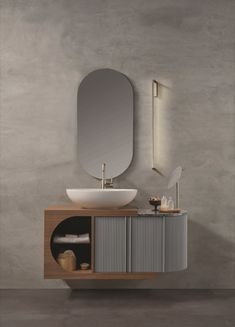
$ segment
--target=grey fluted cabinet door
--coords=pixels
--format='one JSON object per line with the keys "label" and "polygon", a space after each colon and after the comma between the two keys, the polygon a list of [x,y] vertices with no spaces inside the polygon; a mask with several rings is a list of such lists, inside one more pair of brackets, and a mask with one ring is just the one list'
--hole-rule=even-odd
{"label": "grey fluted cabinet door", "polygon": [[95,272],[127,272],[127,239],[126,235],[127,221],[127,217],[95,217]]}
{"label": "grey fluted cabinet door", "polygon": [[167,272],[183,270],[187,268],[187,214],[183,213],[178,215],[154,216],[122,217],[95,217],[95,272]]}
{"label": "grey fluted cabinet door", "polygon": [[139,217],[131,217],[131,231],[129,234],[129,241],[131,244],[131,255],[129,255],[130,266],[130,270],[134,272],[162,272],[164,263],[163,238],[163,222],[162,217]]}
{"label": "grey fluted cabinet door", "polygon": [[187,268],[187,214],[184,214],[176,216],[170,217],[165,217],[165,265],[164,272],[177,271],[182,270]]}

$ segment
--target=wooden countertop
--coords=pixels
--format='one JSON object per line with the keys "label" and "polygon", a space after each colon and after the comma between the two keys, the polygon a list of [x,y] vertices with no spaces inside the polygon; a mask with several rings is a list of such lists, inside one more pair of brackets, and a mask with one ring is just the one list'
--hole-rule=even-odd
{"label": "wooden countertop", "polygon": [[140,209],[127,207],[116,209],[88,209],[82,208],[77,205],[70,203],[69,204],[57,205],[52,205],[45,209],[45,213],[50,214],[65,214],[81,216],[108,216],[106,217],[113,216],[153,216],[157,217],[166,216],[180,216],[188,213],[184,210],[178,213],[163,213],[155,212],[151,209]]}
{"label": "wooden countertop", "polygon": [[82,216],[137,216],[138,214],[138,209],[136,208],[132,208],[126,207],[118,209],[85,209],[80,207],[73,204],[66,204],[62,205],[56,205],[50,206],[44,210],[47,213],[51,213],[55,214],[60,213],[66,214],[65,213],[77,215]]}

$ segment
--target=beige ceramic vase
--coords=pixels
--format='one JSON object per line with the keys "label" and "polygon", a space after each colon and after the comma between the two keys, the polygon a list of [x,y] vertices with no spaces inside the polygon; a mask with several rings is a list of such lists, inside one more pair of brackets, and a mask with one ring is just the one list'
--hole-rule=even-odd
{"label": "beige ceramic vase", "polygon": [[58,264],[65,270],[68,271],[72,271],[76,270],[77,261],[76,263],[76,257],[73,251],[71,250],[67,250],[64,252],[59,254],[57,260]]}

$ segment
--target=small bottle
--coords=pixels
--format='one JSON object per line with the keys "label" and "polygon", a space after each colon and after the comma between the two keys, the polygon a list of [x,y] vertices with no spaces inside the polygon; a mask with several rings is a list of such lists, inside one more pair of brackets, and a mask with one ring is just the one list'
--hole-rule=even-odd
{"label": "small bottle", "polygon": [[169,197],[168,204],[168,208],[169,210],[173,210],[174,208],[174,200],[173,202],[172,197]]}
{"label": "small bottle", "polygon": [[166,196],[163,196],[161,199],[161,209],[167,209],[167,207],[168,205]]}

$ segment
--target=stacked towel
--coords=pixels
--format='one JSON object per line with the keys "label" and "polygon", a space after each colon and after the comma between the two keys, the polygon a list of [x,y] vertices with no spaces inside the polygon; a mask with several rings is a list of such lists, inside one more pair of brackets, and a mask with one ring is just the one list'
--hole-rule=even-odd
{"label": "stacked towel", "polygon": [[90,237],[88,233],[84,234],[77,235],[73,234],[66,234],[65,236],[57,235],[53,238],[53,242],[56,243],[62,243],[79,244],[79,243],[82,244],[82,243],[89,244],[90,242]]}

